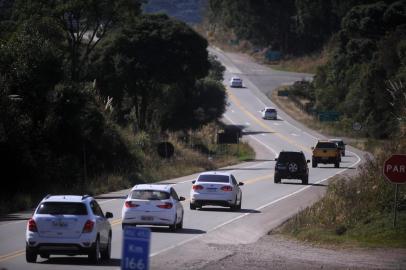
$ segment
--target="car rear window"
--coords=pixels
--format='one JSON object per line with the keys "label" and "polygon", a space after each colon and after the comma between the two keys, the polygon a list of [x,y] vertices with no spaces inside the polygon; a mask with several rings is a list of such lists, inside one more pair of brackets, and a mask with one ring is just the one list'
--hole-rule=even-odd
{"label": "car rear window", "polygon": [[285,162],[294,161],[298,162],[303,160],[303,155],[302,153],[290,152],[282,152],[279,154],[278,161],[279,162]]}
{"label": "car rear window", "polygon": [[64,202],[45,202],[40,205],[40,206],[37,211],[37,214],[41,214],[60,215],[87,215],[87,210],[86,205],[82,203]]}
{"label": "car rear window", "polygon": [[266,112],[276,112],[276,110],[274,109],[267,109]]}
{"label": "car rear window", "polygon": [[133,190],[131,194],[131,199],[151,200],[165,200],[170,198],[170,194],[166,192],[162,191],[152,190]]}
{"label": "car rear window", "polygon": [[225,175],[200,175],[197,181],[202,182],[207,182],[224,183],[229,183],[229,176]]}
{"label": "car rear window", "polygon": [[331,141],[337,144],[339,147],[340,145],[340,147],[344,145],[343,141]]}
{"label": "car rear window", "polygon": [[318,142],[316,146],[316,148],[337,148],[337,147],[336,143],[330,142]]}

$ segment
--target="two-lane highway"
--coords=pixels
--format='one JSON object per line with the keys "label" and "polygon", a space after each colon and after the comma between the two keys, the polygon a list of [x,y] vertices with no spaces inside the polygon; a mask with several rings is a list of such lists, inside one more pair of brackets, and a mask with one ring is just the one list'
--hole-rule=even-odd
{"label": "two-lane highway", "polygon": [[[309,75],[275,71],[255,63],[243,56],[235,54],[228,54],[216,49],[211,49],[227,68],[225,84],[232,75],[239,75],[244,81],[245,88],[228,88],[229,106],[223,119],[231,124],[244,126],[245,138],[251,142],[257,153],[257,160],[225,168],[233,173],[238,180],[246,183],[242,188],[243,193],[242,210],[235,213],[224,208],[206,207],[202,210],[194,211],[189,209],[189,192],[195,175],[165,181],[174,184],[179,195],[187,198],[183,205],[185,210],[184,229],[172,233],[166,228],[152,228],[151,259],[154,264],[166,269],[180,269],[173,260],[184,263],[181,268],[187,268],[188,263],[194,262],[193,257],[181,256],[174,259],[169,253],[177,250],[186,245],[191,246],[188,251],[192,251],[194,244],[205,239],[210,242],[226,241],[226,237],[219,237],[219,232],[232,229],[239,234],[231,241],[256,241],[268,228],[266,209],[277,206],[281,213],[291,213],[284,208],[297,209],[307,206],[301,201],[297,201],[298,205],[284,204],[285,200],[309,190],[333,176],[358,165],[361,160],[357,151],[353,149],[343,159],[342,168],[335,168],[330,165],[322,165],[318,168],[310,168],[309,185],[301,185],[299,181],[291,180],[284,180],[284,184],[273,184],[274,159],[281,150],[302,150],[308,159],[312,159],[310,147],[322,136],[304,128],[278,109],[279,120],[263,120],[259,111],[266,105],[273,105],[263,94],[282,84],[311,77]],[[113,230],[112,253],[112,260],[99,266],[89,264],[85,256],[72,257],[64,256],[53,256],[49,259],[39,259],[37,264],[26,264],[24,250],[25,246],[24,237],[27,219],[31,213],[19,213],[11,217],[16,220],[0,221],[0,268],[13,269],[67,269],[80,266],[81,269],[117,269],[120,264],[121,255],[122,233],[120,216],[123,203],[122,196],[126,195],[128,190],[102,195],[106,198],[99,200],[103,210],[112,212],[115,216],[111,222]],[[246,230],[244,226],[250,222],[250,228],[255,227],[255,231]],[[272,216],[273,220],[279,221],[282,217]],[[206,251],[200,249],[196,254]]]}

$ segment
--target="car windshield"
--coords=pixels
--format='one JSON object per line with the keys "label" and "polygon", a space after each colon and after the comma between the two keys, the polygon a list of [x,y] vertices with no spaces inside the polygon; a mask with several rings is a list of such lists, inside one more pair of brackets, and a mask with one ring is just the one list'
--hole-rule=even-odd
{"label": "car windshield", "polygon": [[332,142],[336,143],[338,146],[343,146],[344,145],[343,141],[336,140],[332,140]]}
{"label": "car windshield", "polygon": [[197,181],[202,182],[207,182],[224,183],[229,183],[229,176],[225,175],[200,175]]}
{"label": "car windshield", "polygon": [[318,142],[316,146],[316,148],[337,148],[337,145],[335,143],[331,142]]}
{"label": "car windshield", "polygon": [[290,152],[283,152],[281,153],[280,153],[278,158],[278,162],[291,162],[293,161],[298,162],[303,161],[303,158],[302,153]]}
{"label": "car windshield", "polygon": [[64,202],[46,202],[41,204],[37,211],[37,214],[41,214],[60,215],[87,215],[87,212],[86,205],[82,203]]}
{"label": "car windshield", "polygon": [[165,200],[170,198],[170,194],[166,192],[162,191],[154,190],[133,190],[131,194],[131,199],[151,200]]}

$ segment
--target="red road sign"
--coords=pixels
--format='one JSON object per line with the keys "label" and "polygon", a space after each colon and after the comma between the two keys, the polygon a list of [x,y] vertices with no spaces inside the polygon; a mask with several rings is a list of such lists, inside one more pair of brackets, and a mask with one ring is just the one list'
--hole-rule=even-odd
{"label": "red road sign", "polygon": [[396,184],[402,184],[406,183],[406,155],[402,154],[394,154],[384,162],[383,171],[384,176],[386,177],[389,182]]}

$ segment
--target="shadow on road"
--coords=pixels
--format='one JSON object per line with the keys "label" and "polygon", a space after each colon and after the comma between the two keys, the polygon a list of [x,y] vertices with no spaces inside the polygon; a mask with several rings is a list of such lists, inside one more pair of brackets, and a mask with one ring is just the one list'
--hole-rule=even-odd
{"label": "shadow on road", "polygon": [[9,221],[17,221],[28,220],[30,219],[32,215],[32,211],[28,212],[30,213],[14,214],[9,214],[1,216],[0,217],[0,222]]}
{"label": "shadow on road", "polygon": [[95,196],[94,198],[99,200],[102,199],[125,199],[128,197],[125,195],[121,196]]}
{"label": "shadow on road", "polygon": [[[281,182],[281,184],[292,185],[301,185],[308,186],[304,184],[303,184],[300,182]],[[324,187],[328,185],[323,184],[309,183],[308,185],[313,186],[317,186]]]}
{"label": "shadow on road", "polygon": [[241,133],[243,134],[241,135],[251,135],[266,134],[270,134],[275,132],[261,131],[246,131]]}
{"label": "shadow on road", "polygon": [[215,171],[220,171],[218,172],[225,171],[240,171],[238,170],[245,171],[249,171],[266,170],[273,170],[273,168],[269,167],[267,168],[234,168],[224,169],[212,170]]}
{"label": "shadow on road", "polygon": [[252,209],[246,209],[236,210],[232,210],[228,208],[212,207],[202,207],[204,208],[199,208],[199,211],[223,212],[240,213],[261,213],[261,211],[259,211]]}
{"label": "shadow on road", "polygon": [[153,233],[154,232],[155,232],[175,234],[203,234],[207,233],[206,231],[198,229],[186,228],[179,229],[175,231],[171,231],[168,227],[149,227]]}
{"label": "shadow on road", "polygon": [[[89,261],[87,257],[80,257],[74,256],[76,257],[52,257],[49,259],[42,262],[37,262],[40,264],[50,264],[69,265],[73,265],[90,266],[95,265]],[[99,264],[97,264],[98,267],[104,267],[102,266],[108,267],[115,266],[119,267],[121,264],[121,259],[113,258],[107,261],[103,261]]]}

